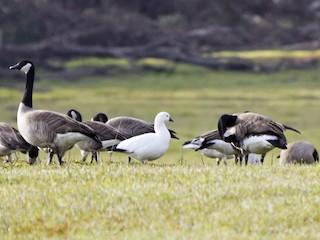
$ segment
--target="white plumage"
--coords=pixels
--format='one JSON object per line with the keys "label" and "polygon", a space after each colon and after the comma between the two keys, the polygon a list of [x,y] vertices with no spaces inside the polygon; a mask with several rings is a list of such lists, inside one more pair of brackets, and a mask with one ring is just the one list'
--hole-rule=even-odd
{"label": "white plumage", "polygon": [[149,161],[155,160],[161,157],[168,150],[170,139],[171,138],[170,133],[165,124],[166,122],[173,121],[170,116],[168,112],[159,112],[155,118],[154,125],[155,133],[147,133],[130,138],[119,143],[117,147],[116,146],[116,151],[124,152],[134,159],[142,161],[143,163],[147,163]]}

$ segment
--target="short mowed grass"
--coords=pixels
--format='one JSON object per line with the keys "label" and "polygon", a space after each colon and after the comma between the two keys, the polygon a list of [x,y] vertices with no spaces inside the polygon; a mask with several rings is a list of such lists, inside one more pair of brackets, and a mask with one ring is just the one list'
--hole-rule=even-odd
{"label": "short mowed grass", "polygon": [[[180,140],[172,140],[168,152],[160,159],[145,165],[135,161],[128,165],[125,154],[115,153],[111,156],[103,152],[101,164],[82,163],[78,150],[74,149],[65,156],[65,164],[61,167],[56,163],[47,167],[45,154],[41,153],[39,161],[33,166],[29,166],[24,160],[26,156],[18,154],[14,163],[0,163],[0,236],[4,239],[318,239],[320,235],[318,229],[320,222],[320,202],[319,165],[305,166],[301,165],[279,166],[277,157],[279,150],[275,149],[268,154],[263,166],[238,167],[230,159],[227,166],[216,166],[213,159],[204,158],[204,164],[198,153],[180,148],[183,142],[217,126],[217,119],[222,114],[249,110],[263,114],[301,130],[301,135],[291,132],[286,133],[289,142],[303,140],[311,141],[317,148],[320,144],[319,113],[320,94],[319,70],[295,70],[272,73],[254,73],[215,71],[179,64],[174,73],[159,73],[151,72],[110,75],[67,81],[63,79],[51,79],[40,70],[36,77],[34,93],[34,107],[62,112],[75,108],[81,112],[84,119],[89,119],[98,112],[105,112],[109,117],[132,116],[152,122],[158,111],[168,111],[175,122],[167,125],[178,133]],[[16,113],[18,104],[21,99],[24,85],[24,76],[21,72],[21,80],[1,80],[0,99],[1,120],[16,126]],[[75,62],[71,67],[80,67]]]}

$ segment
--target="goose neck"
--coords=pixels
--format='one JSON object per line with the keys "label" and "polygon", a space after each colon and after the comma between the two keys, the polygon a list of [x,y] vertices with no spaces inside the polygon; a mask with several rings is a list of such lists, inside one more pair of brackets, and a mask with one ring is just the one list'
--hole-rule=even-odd
{"label": "goose neck", "polygon": [[31,108],[32,108],[32,98],[33,88],[35,71],[33,65],[29,70],[27,74],[26,75],[26,83],[25,90],[22,101],[25,105]]}

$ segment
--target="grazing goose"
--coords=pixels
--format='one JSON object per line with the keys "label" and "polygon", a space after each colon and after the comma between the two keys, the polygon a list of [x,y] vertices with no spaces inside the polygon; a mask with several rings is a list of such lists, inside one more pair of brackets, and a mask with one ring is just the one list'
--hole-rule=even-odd
{"label": "grazing goose", "polygon": [[0,155],[1,157],[5,156],[7,162],[11,162],[11,153],[13,153],[17,151],[19,151],[23,153],[28,153],[29,158],[29,162],[30,164],[34,163],[38,155],[37,151],[29,151],[31,147],[32,146],[28,143],[26,141],[15,128],[11,127],[8,123],[0,122]]}
{"label": "grazing goose", "polygon": [[149,161],[155,160],[161,157],[167,150],[169,146],[170,138],[171,138],[170,133],[165,124],[166,122],[173,121],[170,116],[168,112],[161,112],[156,115],[154,122],[154,127],[155,133],[146,133],[136,136],[130,138],[119,143],[116,148],[116,151],[124,152],[134,159],[142,161],[145,165]]}
{"label": "grazing goose", "polygon": [[16,69],[26,73],[26,85],[23,97],[18,109],[17,118],[18,129],[25,140],[32,145],[42,148],[49,148],[50,152],[49,163],[51,163],[53,155],[57,154],[60,166],[63,163],[62,158],[65,152],[73,147],[77,142],[91,138],[99,142],[99,139],[93,130],[89,127],[65,115],[51,111],[45,110],[34,110],[32,104],[32,99],[35,69],[33,63],[28,60],[24,60],[12,66],[8,69]]}
{"label": "grazing goose", "polygon": [[225,163],[226,163],[226,159],[230,158],[235,157],[236,164],[238,161],[238,156],[240,155],[240,151],[236,148],[233,147],[233,145],[222,140],[219,134],[218,130],[211,130],[189,141],[187,141],[183,144],[183,148],[187,148],[192,149],[198,151],[204,155],[209,157],[213,157],[217,158],[217,165],[219,165],[221,160]]}
{"label": "grazing goose", "polygon": [[287,140],[283,132],[287,129],[300,133],[299,131],[289,126],[276,122],[265,116],[258,114],[250,112],[246,112],[244,113],[235,114],[231,115],[225,114],[220,117],[218,124],[219,133],[223,140],[230,142],[243,151],[246,158],[246,165],[248,161],[248,157],[247,153],[252,153],[261,154],[261,163],[263,163],[266,153],[276,147],[282,149],[286,149]]}
{"label": "grazing goose", "polygon": [[108,121],[108,116],[107,118],[106,114],[102,113],[99,113],[97,114],[90,120],[95,121],[96,121],[100,122],[105,123]]}
{"label": "grazing goose", "polygon": [[[85,121],[84,124],[92,128],[98,135],[101,142],[99,142],[89,139],[76,143],[75,146],[80,149],[81,156],[83,161],[85,161],[90,151],[92,153],[92,157],[91,164],[94,158],[97,163],[98,161],[98,156],[100,151],[105,151],[110,147],[116,145],[123,140],[129,138],[118,131],[114,128],[108,125],[101,122],[95,121]],[[81,115],[76,109],[72,109],[67,112],[67,115],[77,120],[83,120]]]}
{"label": "grazing goose", "polygon": [[[154,125],[147,122],[143,120],[135,118],[123,116],[110,119],[103,113],[97,113],[99,114],[95,115],[92,119],[96,121],[100,121],[105,123],[117,129],[121,132],[127,136],[131,137],[139,135],[146,133],[149,133],[154,132]],[[176,135],[175,131],[169,129],[170,134],[171,138],[178,139],[179,139]]]}
{"label": "grazing goose", "polygon": [[319,156],[317,151],[313,145],[309,142],[305,141],[296,141],[298,142],[294,142],[287,145],[287,149],[283,150],[281,150],[280,155],[280,164],[292,164],[296,163],[303,164],[312,164],[318,162],[319,162]]}

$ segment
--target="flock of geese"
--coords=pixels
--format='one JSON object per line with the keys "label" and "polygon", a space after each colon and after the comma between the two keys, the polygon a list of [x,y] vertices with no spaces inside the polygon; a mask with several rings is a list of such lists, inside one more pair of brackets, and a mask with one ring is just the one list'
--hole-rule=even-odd
{"label": "flock of geese", "polygon": [[[17,69],[26,74],[26,82],[24,94],[18,108],[17,117],[18,130],[5,123],[0,123],[0,156],[6,156],[7,161],[11,161],[10,154],[17,151],[27,153],[30,165],[34,163],[38,156],[38,149],[48,153],[48,164],[52,163],[55,154],[61,166],[64,154],[74,146],[79,149],[84,162],[91,153],[91,161],[100,162],[100,151],[122,152],[127,154],[130,162],[132,157],[144,163],[160,158],[168,149],[171,138],[178,139],[176,132],[167,128],[166,123],[173,121],[168,112],[161,112],[157,114],[153,125],[137,118],[125,117],[120,117],[109,119],[104,113],[99,113],[89,121],[82,121],[82,116],[77,110],[73,109],[64,114],[47,110],[39,110],[33,109],[32,97],[35,73],[35,68],[32,62],[28,60],[22,60],[8,69]],[[274,121],[266,116],[250,112],[231,114],[223,114],[218,121],[218,128],[207,132],[183,144],[183,148],[193,149],[208,157],[217,158],[217,164],[229,158],[234,158],[236,162],[242,164],[243,157],[246,165],[253,153],[261,155],[260,161],[262,165],[267,152],[275,148],[281,148],[280,159],[283,163],[313,163],[319,161],[318,153],[311,143],[303,141],[288,144],[284,132],[290,130],[300,133],[297,129]]]}

